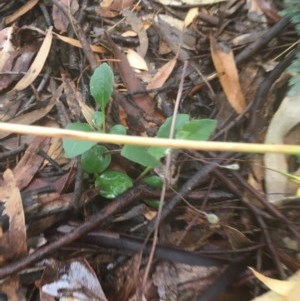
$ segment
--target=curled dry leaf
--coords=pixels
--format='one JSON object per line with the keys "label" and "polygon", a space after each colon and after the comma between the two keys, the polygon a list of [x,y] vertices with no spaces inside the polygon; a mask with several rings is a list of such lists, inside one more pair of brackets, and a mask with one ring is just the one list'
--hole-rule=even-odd
{"label": "curled dry leaf", "polygon": [[[300,92],[294,96],[288,96],[284,98],[279,108],[274,115],[269,125],[265,139],[265,144],[283,144],[285,136],[298,124],[300,123],[300,107],[299,103],[300,99]],[[288,165],[286,156],[282,154],[271,154],[265,154],[264,159],[264,164],[266,168],[265,173],[265,179],[267,195],[270,202],[275,203],[279,201],[286,196],[289,179],[281,173],[288,173]]]}

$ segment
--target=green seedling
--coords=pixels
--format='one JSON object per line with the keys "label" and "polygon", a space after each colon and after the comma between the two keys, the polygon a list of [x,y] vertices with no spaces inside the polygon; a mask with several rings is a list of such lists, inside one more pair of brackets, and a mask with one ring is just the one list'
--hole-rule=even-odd
{"label": "green seedling", "polygon": [[[175,132],[175,139],[182,139],[202,141],[207,140],[215,129],[216,125],[216,120],[208,119],[198,119],[190,120],[189,115],[185,114],[178,114],[176,119]],[[164,157],[171,149],[160,147],[147,147],[130,145],[126,145],[122,148],[121,155],[132,161],[142,165],[145,167],[149,167],[153,168],[160,165],[160,159]],[[157,133],[157,138],[165,138],[169,137],[170,129],[171,125],[172,117],[168,117]]]}
{"label": "green seedling", "polygon": [[[95,186],[100,189],[100,194],[107,198],[113,198],[122,193],[132,186],[132,179],[122,172],[106,170],[111,162],[111,157],[107,148],[94,142],[76,140],[72,139],[63,139],[63,146],[67,157],[73,157],[81,155],[81,162],[85,172],[94,176],[95,180]],[[108,64],[104,63],[97,67],[91,78],[90,85],[90,91],[100,110],[93,112],[91,119],[84,123],[77,122],[69,124],[67,128],[73,130],[80,130],[88,132],[105,132],[106,128],[105,117],[105,113],[106,107],[112,94],[114,81],[112,71]],[[189,115],[185,114],[177,114],[176,119],[174,139],[185,139],[202,141],[208,139],[216,127],[216,121],[209,119],[190,119]],[[160,165],[160,160],[172,149],[161,147],[149,147],[130,145],[126,145],[122,148],[121,155],[126,158],[145,167],[147,171]],[[171,116],[162,124],[157,133],[157,138],[168,138],[172,121]],[[121,125],[115,125],[110,129],[110,133],[126,135],[126,129]],[[149,185],[162,185],[154,178],[147,180]]]}
{"label": "green seedling", "polygon": [[[113,198],[122,193],[130,187],[132,186],[132,180],[124,173],[117,171],[106,171],[111,161],[111,156],[108,149],[105,146],[99,145],[95,142],[84,141],[71,139],[63,139],[63,146],[66,156],[70,158],[81,155],[81,163],[84,171],[89,174],[94,176],[95,180],[95,186],[99,188],[101,195],[107,198]],[[96,69],[91,77],[90,84],[90,91],[95,100],[99,109],[92,114],[92,119],[85,123],[72,123],[67,126],[67,129],[91,132],[105,132],[106,128],[105,117],[105,113],[106,107],[112,94],[114,81],[113,73],[108,64],[103,63]],[[110,129],[110,133],[117,134],[126,134],[126,129],[121,125],[116,125]]]}
{"label": "green seedling", "polygon": [[[110,67],[107,63],[103,63],[98,67],[97,67],[91,77],[90,84],[90,91],[100,109],[94,112],[92,118],[92,125],[88,123],[80,123],[80,122],[68,124],[67,129],[75,130],[79,130],[93,132],[105,132],[105,110],[113,91],[114,80],[113,73]],[[94,146],[97,142],[92,142],[70,139],[63,139],[63,147],[65,151],[67,157],[71,158],[82,154]],[[120,124],[119,127],[123,127]]]}
{"label": "green seedling", "polygon": [[96,102],[100,107],[101,108],[102,120],[102,129],[104,133],[105,131],[105,110],[113,91],[114,77],[113,73],[110,67],[107,63],[103,63],[98,67],[95,70],[91,78],[90,83],[90,91]]}

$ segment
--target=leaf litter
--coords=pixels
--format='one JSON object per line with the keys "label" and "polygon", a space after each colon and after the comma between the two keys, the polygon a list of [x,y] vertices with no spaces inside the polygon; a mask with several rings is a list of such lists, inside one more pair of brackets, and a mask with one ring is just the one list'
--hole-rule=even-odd
{"label": "leaf litter", "polygon": [[[259,275],[267,273],[274,279],[284,279],[299,271],[299,204],[298,185],[291,190],[283,173],[297,176],[300,156],[265,155],[248,155],[231,152],[225,154],[188,151],[175,151],[172,162],[174,185],[167,190],[159,230],[159,240],[148,278],[142,283],[148,259],[157,203],[161,193],[160,186],[150,187],[142,178],[155,176],[155,170],[146,170],[138,163],[144,152],[136,148],[131,162],[120,155],[122,145],[105,145],[110,157],[109,168],[132,179],[133,187],[120,195],[109,198],[99,194],[100,187],[94,187],[95,177],[82,171],[79,157],[71,158],[79,153],[80,144],[72,144],[72,155],[64,154],[61,140],[0,133],[0,169],[0,278],[6,280],[0,283],[1,299],[13,300],[138,300],[252,300],[254,291],[258,300],[263,300],[265,288],[251,280],[252,274],[246,266],[257,267],[256,277],[274,290],[273,286],[287,285],[290,293],[272,292],[267,300],[296,300],[297,288],[286,282],[275,282]],[[94,127],[94,113],[100,108],[91,95],[89,86],[94,67],[105,60],[113,70],[114,86],[106,111],[107,128],[122,124],[130,135],[156,136],[158,129],[173,112],[178,89],[182,88],[179,111],[193,120],[181,135],[192,137],[198,130],[190,130],[190,125],[202,126],[196,119],[215,119],[217,127],[210,139],[221,141],[272,143],[299,143],[299,105],[296,98],[286,97],[288,90],[285,61],[289,59],[288,48],[298,38],[291,25],[287,26],[280,14],[281,5],[274,1],[202,1],[97,1],[53,0],[1,4],[0,10],[4,20],[0,34],[0,120],[10,123],[31,124],[65,128],[68,124],[85,122],[88,130]],[[239,163],[239,170],[221,168]],[[182,76],[182,65],[188,60],[186,75]],[[165,163],[162,157],[158,170],[163,170]],[[103,190],[111,185],[98,182]]]}

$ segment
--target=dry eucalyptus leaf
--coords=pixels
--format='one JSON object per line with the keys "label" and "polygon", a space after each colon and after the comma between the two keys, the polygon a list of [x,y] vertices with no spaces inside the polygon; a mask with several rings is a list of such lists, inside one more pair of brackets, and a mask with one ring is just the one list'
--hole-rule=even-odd
{"label": "dry eucalyptus leaf", "polygon": [[32,9],[39,1],[40,0],[30,0],[26,2],[25,3],[25,4],[19,8],[10,15],[5,18],[5,24],[9,24],[12,23]]}
{"label": "dry eucalyptus leaf", "polygon": [[189,10],[185,18],[184,23],[184,27],[187,27],[191,25],[195,17],[197,17],[197,16],[199,12],[199,8],[196,7],[194,8],[189,9]]}
{"label": "dry eucalyptus leaf", "polygon": [[295,284],[294,282],[290,281],[285,281],[279,280],[272,278],[266,276],[256,271],[252,268],[249,267],[249,268],[253,273],[257,279],[258,279],[262,282],[271,290],[277,293],[277,294],[285,296],[291,289]]}
{"label": "dry eucalyptus leaf", "polygon": [[175,58],[172,59],[160,68],[156,74],[154,76],[151,81],[147,86],[147,89],[156,89],[162,87],[172,72],[176,64],[177,60],[176,56]]}
{"label": "dry eucalyptus leaf", "polygon": [[48,56],[48,54],[50,50],[52,42],[52,27],[50,27],[38,52],[34,60],[25,76],[17,83],[13,89],[18,91],[22,90],[26,88],[37,78],[41,71]]}
{"label": "dry eucalyptus leaf", "polygon": [[211,53],[214,65],[218,74],[221,85],[226,96],[228,101],[234,110],[239,114],[245,109],[246,103],[244,95],[242,91],[239,79],[238,70],[237,70],[232,50],[228,47],[223,44],[219,43],[211,36],[210,40],[211,48]]}
{"label": "dry eucalyptus leaf", "polygon": [[254,269],[250,268],[257,278],[264,283],[267,287],[272,290],[258,297],[251,300],[252,301],[298,301],[300,292],[300,271],[297,272],[287,280],[283,281],[267,277],[255,271]]}
{"label": "dry eucalyptus leaf", "polygon": [[[77,40],[72,38],[57,34],[58,33],[53,33],[55,37],[56,37],[62,41],[76,47],[81,48],[82,48],[82,44]],[[95,45],[90,45],[92,51],[96,53],[107,53],[108,51],[103,47]]]}
{"label": "dry eucalyptus leaf", "polygon": [[127,54],[127,58],[129,63],[131,67],[140,70],[144,70],[148,71],[148,67],[147,64],[143,58],[143,57],[138,54],[138,53],[131,49],[128,49]]}

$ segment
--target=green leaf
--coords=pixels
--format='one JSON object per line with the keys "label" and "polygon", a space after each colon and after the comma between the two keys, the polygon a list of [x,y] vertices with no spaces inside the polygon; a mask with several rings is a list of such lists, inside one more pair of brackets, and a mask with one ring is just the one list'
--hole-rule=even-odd
{"label": "green leaf", "polygon": [[[161,125],[157,133],[157,137],[160,138],[169,138],[171,125],[172,121],[172,117],[168,117],[165,122]],[[189,121],[189,115],[187,114],[179,114],[176,116],[175,131],[175,135],[177,131],[180,130],[183,125]]]}
{"label": "green leaf", "polygon": [[156,199],[147,199],[143,201],[147,206],[154,209],[158,209],[159,207],[159,205],[160,201]]}
{"label": "green leaf", "polygon": [[95,187],[99,188],[100,190],[100,195],[101,195],[106,198],[111,199],[116,197],[124,192],[133,186],[133,182],[131,178],[126,174],[122,172],[118,171],[108,170],[110,171],[106,171],[96,178],[95,183]]}
{"label": "green leaf", "polygon": [[92,121],[96,129],[100,130],[103,124],[103,119],[102,112],[100,111],[95,111],[92,116]]}
{"label": "green leaf", "polygon": [[149,154],[156,159],[159,160],[168,154],[167,153],[168,148],[162,147],[149,147],[147,151],[148,153]]}
{"label": "green leaf", "polygon": [[[94,146],[97,142],[72,139],[63,138],[63,148],[67,157],[70,158],[77,156],[82,154]],[[91,132],[93,131],[90,126],[86,123],[69,123],[66,128],[70,130],[76,130],[80,131]]]}
{"label": "green leaf", "polygon": [[163,181],[162,180],[159,176],[155,175],[150,176],[146,177],[143,180],[144,183],[152,187],[159,189],[161,189],[163,185]]}
{"label": "green leaf", "polygon": [[100,106],[102,111],[105,111],[106,106],[112,94],[113,90],[114,76],[112,71],[110,67],[107,63],[102,63],[101,65],[96,68],[90,80],[90,91],[95,100]]}
{"label": "green leaf", "polygon": [[127,130],[126,129],[123,125],[119,124],[114,125],[110,130],[111,135],[112,134],[125,135],[127,134]]}
{"label": "green leaf", "polygon": [[[171,125],[172,121],[172,117],[168,117],[165,121],[160,127],[157,133],[157,137],[160,138],[169,138]],[[153,157],[157,160],[158,160],[165,156],[167,151],[167,148],[161,147],[149,147],[147,152]],[[175,130],[175,134],[181,129],[183,125],[189,122],[189,115],[185,114],[178,114],[176,117]]]}
{"label": "green leaf", "polygon": [[193,120],[183,125],[176,135],[176,138],[179,139],[193,140],[200,141],[208,140],[211,135],[215,129],[217,124],[217,121],[212,119],[201,119],[197,120]]}
{"label": "green leaf", "polygon": [[110,151],[105,147],[101,145],[94,145],[92,148],[82,154],[81,159],[81,163],[83,168],[85,172],[92,174],[99,174],[105,170],[109,165],[111,161],[111,155],[109,154],[102,155]]}
{"label": "green leaf", "polygon": [[124,157],[134,162],[142,165],[146,167],[154,167],[152,168],[159,166],[160,162],[160,161],[155,158],[151,155],[148,152],[149,147],[142,146],[126,145],[122,148],[121,155]]}

